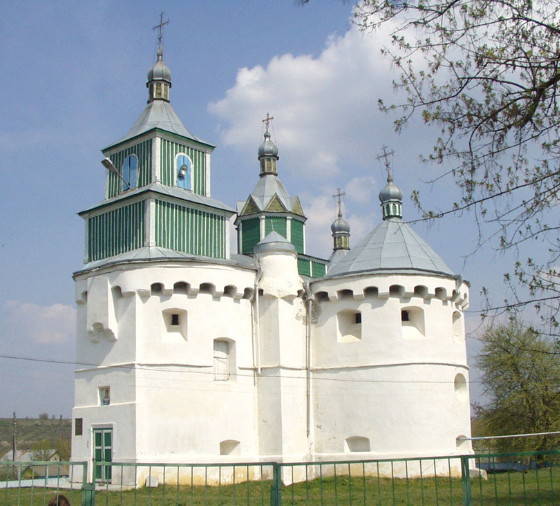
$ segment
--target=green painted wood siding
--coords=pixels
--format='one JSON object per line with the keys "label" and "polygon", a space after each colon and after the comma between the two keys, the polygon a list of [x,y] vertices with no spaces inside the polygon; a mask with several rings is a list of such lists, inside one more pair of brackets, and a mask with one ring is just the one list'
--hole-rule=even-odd
{"label": "green painted wood siding", "polygon": [[159,200],[155,200],[156,215],[155,220],[156,224],[155,237],[156,245],[162,247],[190,254],[218,258],[226,258],[226,221],[223,216]]}
{"label": "green painted wood siding", "polygon": [[326,272],[326,265],[327,264],[314,261],[311,261],[311,277],[316,278],[325,276]]}
{"label": "green painted wood siding", "polygon": [[181,144],[164,139],[161,139],[161,156],[160,160],[161,174],[161,183],[168,186],[176,186],[176,176],[175,159],[177,154],[182,153],[186,154],[191,159],[193,166],[193,192],[204,196],[206,192],[206,165],[205,152],[188,147]]}
{"label": "green painted wood siding", "polygon": [[[120,172],[122,169],[122,165],[126,157],[130,155],[136,155],[138,159],[138,181],[136,186],[140,187],[148,185],[151,181],[152,157],[152,140],[146,140],[146,141],[111,155],[110,158],[114,165]],[[122,192],[122,181],[118,176],[107,170],[108,185],[107,186],[107,198],[111,198]]]}
{"label": "green painted wood siding", "polygon": [[260,241],[260,218],[253,218],[251,219],[243,220],[241,223],[241,235],[242,237],[241,254],[252,255],[254,246]]}
{"label": "green painted wood siding", "polygon": [[304,248],[304,223],[296,219],[292,219],[291,228],[291,241],[294,245],[298,253],[305,253]]}
{"label": "green painted wood siding", "polygon": [[87,222],[88,238],[87,261],[94,261],[117,255],[143,246],[145,238],[144,215],[144,202],[138,202],[133,204],[89,218]]}
{"label": "green painted wood siding", "polygon": [[298,258],[298,272],[300,275],[309,276],[310,278],[311,274],[310,262],[308,259],[304,258]]}
{"label": "green painted wood siding", "polygon": [[282,217],[271,217],[267,216],[265,219],[265,238],[270,232],[274,231],[280,234],[285,237],[287,237],[287,224],[286,226],[287,219]]}

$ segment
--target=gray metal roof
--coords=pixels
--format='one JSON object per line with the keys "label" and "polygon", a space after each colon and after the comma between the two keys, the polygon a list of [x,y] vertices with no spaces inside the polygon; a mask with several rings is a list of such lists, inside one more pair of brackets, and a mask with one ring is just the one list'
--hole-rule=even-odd
{"label": "gray metal roof", "polygon": [[256,269],[256,264],[254,259],[250,257],[242,255],[232,255],[230,259],[222,259],[193,255],[165,248],[154,246],[150,247],[146,246],[141,248],[103,259],[86,263],[80,270],[75,272],[74,276],[81,274],[85,272],[117,264],[143,263],[149,261],[203,262],[213,264],[235,266],[251,270]]}
{"label": "gray metal roof", "polygon": [[[265,210],[275,195],[277,196],[288,211],[292,211],[295,201],[296,200],[291,198],[288,192],[283,184],[277,176],[272,174],[261,175],[251,195],[255,203],[261,211]],[[246,201],[238,203],[238,212],[241,213],[246,203]]]}
{"label": "gray metal roof", "polygon": [[157,128],[209,145],[210,144],[198,138],[187,130],[173,109],[169,102],[162,100],[154,100],[148,104],[126,135],[115,144],[118,144],[136,137],[153,129]]}
{"label": "gray metal roof", "polygon": [[337,259],[331,266],[326,277],[342,276],[347,274],[368,273],[379,271],[385,273],[429,273],[450,276],[454,276],[453,272],[423,239],[407,224],[397,218],[385,220],[362,241],[343,257]]}
{"label": "gray metal roof", "polygon": [[107,205],[109,205],[124,199],[128,199],[134,196],[151,191],[159,194],[166,195],[182,200],[225,211],[229,213],[235,213],[234,209],[220,201],[213,198],[200,195],[191,191],[180,188],[167,186],[160,183],[152,183],[152,184],[127,191],[107,200],[105,200],[77,214],[81,216],[91,211]]}
{"label": "gray metal roof", "polygon": [[282,251],[286,251],[292,253],[296,253],[295,246],[290,242],[283,236],[276,231],[272,231],[262,240],[257,244],[254,248],[255,253],[273,252]]}

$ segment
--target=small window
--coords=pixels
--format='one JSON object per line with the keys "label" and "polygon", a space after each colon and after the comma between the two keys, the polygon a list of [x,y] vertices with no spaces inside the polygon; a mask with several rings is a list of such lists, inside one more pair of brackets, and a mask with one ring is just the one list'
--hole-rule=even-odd
{"label": "small window", "polygon": [[188,311],[177,308],[170,308],[163,311],[162,314],[165,326],[165,330],[167,331],[167,337],[172,338],[181,336],[183,340],[187,338]]}
{"label": "small window", "polygon": [[99,401],[100,405],[105,406],[109,405],[110,403],[110,387],[106,386],[107,387],[99,387]]}
{"label": "small window", "polygon": [[410,306],[401,310],[402,334],[404,338],[409,339],[423,338],[425,335],[425,318],[423,309],[419,307]]}
{"label": "small window", "polygon": [[137,180],[138,160],[135,155],[131,155],[126,157],[124,161],[121,169],[122,181],[122,187],[123,191],[133,188],[137,187]]}
{"label": "small window", "polygon": [[183,154],[178,154],[176,160],[176,182],[177,186],[184,189],[191,190],[192,188],[192,163],[190,159],[187,155]]}
{"label": "small window", "polygon": [[352,310],[346,310],[344,311],[340,311],[337,315],[337,340],[340,342],[351,342],[361,340],[362,336],[362,332],[361,328],[362,318],[361,312]]}
{"label": "small window", "polygon": [[74,421],[74,425],[75,433],[74,431],[75,436],[82,436],[83,434],[83,419],[81,418],[76,418]]}

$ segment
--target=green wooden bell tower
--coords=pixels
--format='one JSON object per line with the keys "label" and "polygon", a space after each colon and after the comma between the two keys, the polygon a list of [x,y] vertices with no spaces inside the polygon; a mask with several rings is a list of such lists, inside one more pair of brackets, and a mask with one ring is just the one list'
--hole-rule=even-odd
{"label": "green wooden bell tower", "polygon": [[146,85],[149,93],[147,106],[126,135],[121,139],[102,150],[104,157],[103,164],[107,169],[105,201],[80,213],[87,223],[85,263],[104,263],[117,257],[132,258],[147,257],[199,256],[224,259],[229,257],[228,221],[234,210],[210,196],[210,177],[212,145],[198,138],[186,129],[170,104],[171,72],[164,62],[161,37],[156,62],[149,71]]}

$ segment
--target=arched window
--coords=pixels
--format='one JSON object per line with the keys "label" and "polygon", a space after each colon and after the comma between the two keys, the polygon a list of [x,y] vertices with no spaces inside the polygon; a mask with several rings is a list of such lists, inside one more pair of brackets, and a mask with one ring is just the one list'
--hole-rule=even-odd
{"label": "arched window", "polygon": [[125,158],[123,163],[121,171],[122,176],[122,180],[123,186],[122,187],[123,191],[133,188],[137,187],[138,158],[135,155],[130,155]]}
{"label": "arched window", "polygon": [[235,343],[233,340],[224,338],[214,340],[213,354],[214,376],[214,381],[227,381],[235,378],[236,367],[235,352]]}
{"label": "arched window", "polygon": [[461,315],[458,311],[454,311],[452,315],[453,335],[454,338],[457,339],[461,338],[463,335],[463,326],[462,322]]}
{"label": "arched window", "polygon": [[422,308],[413,306],[410,306],[402,308],[401,312],[402,334],[404,338],[420,338],[425,336],[425,329],[424,312]]}
{"label": "arched window", "polygon": [[178,187],[190,190],[192,189],[192,162],[188,156],[182,153],[176,156],[176,183]]}
{"label": "arched window", "polygon": [[366,437],[354,436],[346,439],[345,442],[346,443],[345,448],[346,452],[370,452],[370,440]]}

